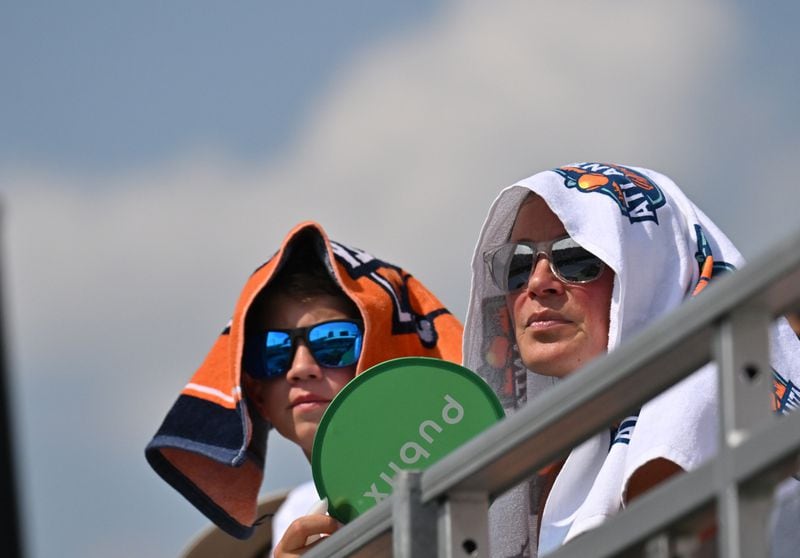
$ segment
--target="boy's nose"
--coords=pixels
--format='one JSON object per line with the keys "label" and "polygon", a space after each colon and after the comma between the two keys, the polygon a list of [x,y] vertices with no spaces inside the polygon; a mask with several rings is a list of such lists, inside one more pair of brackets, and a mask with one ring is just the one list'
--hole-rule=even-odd
{"label": "boy's nose", "polygon": [[287,379],[290,381],[297,381],[318,378],[322,376],[322,372],[321,368],[314,358],[311,352],[304,342],[300,341],[294,354],[290,369],[287,372]]}

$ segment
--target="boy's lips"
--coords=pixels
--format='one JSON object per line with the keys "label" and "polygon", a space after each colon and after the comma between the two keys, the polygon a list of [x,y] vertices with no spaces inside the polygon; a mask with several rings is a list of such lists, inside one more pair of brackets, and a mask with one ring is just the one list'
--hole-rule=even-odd
{"label": "boy's lips", "polygon": [[321,396],[313,394],[303,394],[291,398],[289,407],[292,408],[304,405],[323,404],[327,404],[331,401],[328,398]]}

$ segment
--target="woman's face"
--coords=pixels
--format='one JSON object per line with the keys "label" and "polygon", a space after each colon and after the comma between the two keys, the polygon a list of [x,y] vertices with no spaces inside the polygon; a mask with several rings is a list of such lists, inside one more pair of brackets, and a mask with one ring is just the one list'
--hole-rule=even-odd
{"label": "woman's face", "polygon": [[[564,283],[554,276],[546,259],[541,256],[534,266],[524,288],[506,295],[512,317],[516,341],[523,362],[528,369],[540,374],[563,378],[607,350],[610,305],[614,276],[613,271],[606,267],[599,278],[589,283],[572,285]],[[511,233],[510,240],[546,241],[563,236],[567,233],[563,224],[539,196],[531,195],[521,205]]]}

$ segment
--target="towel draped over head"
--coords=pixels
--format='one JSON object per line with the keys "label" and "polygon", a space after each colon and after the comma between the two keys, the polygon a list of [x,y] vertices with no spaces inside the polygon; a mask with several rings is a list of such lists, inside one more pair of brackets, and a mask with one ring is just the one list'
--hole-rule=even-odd
{"label": "towel draped over head", "polygon": [[219,336],[204,361],[184,387],[145,452],[146,458],[155,471],[216,524],[235,537],[248,538],[256,521],[256,504],[263,477],[269,426],[256,412],[249,412],[241,381],[245,323],[248,310],[256,297],[291,257],[299,242],[310,242],[315,253],[335,281],[358,308],[364,321],[364,341],[356,375],[383,361],[404,356],[426,356],[461,362],[462,325],[432,293],[405,270],[375,258],[366,252],[329,240],[321,225],[305,221],[289,232],[277,253],[249,277],[234,308],[232,319]]}
{"label": "towel draped over head", "polygon": [[[615,274],[609,317],[608,351],[613,349],[702,289],[709,279],[738,268],[744,263],[740,253],[717,227],[667,176],[647,169],[600,163],[579,163],[536,174],[503,190],[492,204],[480,235],[472,262],[472,285],[464,332],[464,364],[484,377],[495,388],[508,414],[543,393],[558,380],[525,369],[519,358],[504,295],[491,281],[482,253],[507,241],[521,203],[532,191],[542,197],[573,239],[602,260]],[[712,362],[644,405],[637,415],[626,419],[613,431],[602,432],[572,450],[557,477],[545,505],[538,540],[535,533],[539,507],[535,482],[515,488],[496,500],[490,512],[491,556],[534,556],[545,553],[604,521],[620,509],[628,481],[633,473],[648,461],[659,458],[669,459],[685,470],[695,469],[717,451],[717,370]],[[800,345],[785,320],[779,319],[771,332],[771,360],[775,373],[774,410],[782,412],[800,405]]]}

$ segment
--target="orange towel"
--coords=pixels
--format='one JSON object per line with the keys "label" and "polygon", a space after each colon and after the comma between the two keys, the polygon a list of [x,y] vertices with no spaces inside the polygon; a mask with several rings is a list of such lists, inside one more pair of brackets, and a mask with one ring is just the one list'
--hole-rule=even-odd
{"label": "orange towel", "polygon": [[461,362],[462,325],[429,290],[403,269],[375,258],[364,252],[330,240],[319,224],[306,222],[298,225],[288,234],[277,253],[249,277],[236,304],[231,321],[213,345],[205,360],[183,389],[155,436],[145,449],[146,458],[155,471],[216,524],[236,538],[247,538],[252,532],[256,518],[256,504],[264,473],[267,433],[270,427],[256,412],[249,413],[240,378],[246,313],[257,294],[268,284],[299,238],[311,236],[319,256],[343,290],[359,308],[365,324],[364,343],[356,375],[382,361],[405,356],[426,356]]}

